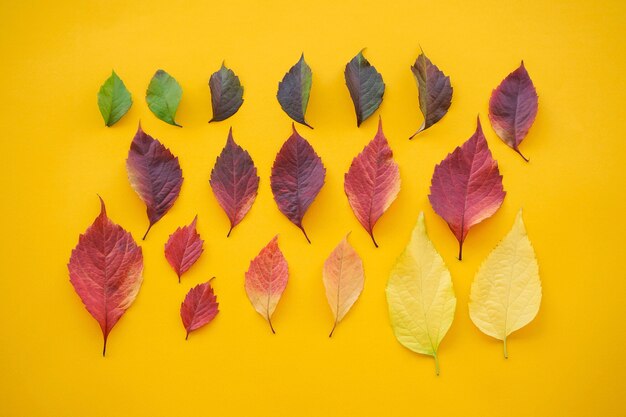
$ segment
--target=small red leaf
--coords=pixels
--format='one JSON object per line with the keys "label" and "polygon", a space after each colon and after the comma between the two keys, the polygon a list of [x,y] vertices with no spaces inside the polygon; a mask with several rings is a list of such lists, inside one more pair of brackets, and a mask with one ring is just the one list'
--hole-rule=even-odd
{"label": "small red leaf", "polygon": [[494,214],[501,205],[506,194],[503,188],[502,181],[497,162],[493,159],[478,119],[476,132],[462,146],[458,147],[439,164],[435,168],[431,182],[429,199],[435,212],[445,220],[459,242],[459,259],[462,260],[462,246],[470,228]]}
{"label": "small red leaf", "polygon": [[178,158],[173,156],[169,149],[164,146],[157,140],[145,133],[140,125],[131,145],[127,161],[127,170],[131,186],[147,206],[147,213],[149,220],[149,226],[143,238],[144,240],[149,230],[158,220],[162,218],[173,205],[179,195],[183,179]]}
{"label": "small red leaf", "polygon": [[519,151],[519,145],[526,136],[535,119],[538,108],[538,95],[522,60],[520,67],[508,75],[492,93],[489,104],[489,118],[493,127],[497,134],[507,145],[513,149],[528,163],[528,159]]}
{"label": "small red leaf", "polygon": [[170,235],[165,247],[165,256],[169,263],[178,275],[179,284],[182,274],[188,270],[197,260],[203,252],[203,241],[198,233],[196,227],[197,215],[190,225],[177,228],[175,232]]}
{"label": "small red leaf", "polygon": [[225,146],[217,159],[211,174],[210,184],[214,194],[220,205],[226,213],[230,221],[230,229],[227,235],[228,237],[235,226],[240,223],[250,209],[256,198],[259,184],[259,178],[253,161],[248,153],[234,141],[231,127]]}
{"label": "small red leaf", "polygon": [[353,161],[349,170],[345,175],[344,189],[355,216],[370,235],[376,247],[378,246],[373,234],[373,228],[377,221],[397,197],[400,189],[399,167],[393,159],[393,153],[382,130],[382,122],[380,118],[378,131],[375,137]]}
{"label": "small red leaf", "polygon": [[294,125],[292,124],[293,133],[283,145],[277,155],[273,165],[270,182],[273,194],[280,211],[293,223],[301,229],[310,244],[310,241],[302,224],[302,220],[307,210],[323,186],[326,170],[320,158],[309,143],[297,133]]}
{"label": "small red leaf", "polygon": [[101,212],[90,227],[79,238],[79,242],[72,252],[68,265],[71,283],[88,311],[98,322],[101,328],[104,340],[103,355],[105,355],[108,335],[117,322],[134,301],[140,288],[142,281],[143,261],[142,250],[135,242],[130,234],[107,217],[104,203],[101,198]]}
{"label": "small red leaf", "polygon": [[186,340],[189,335],[189,333],[211,322],[219,312],[217,300],[209,281],[198,285],[189,290],[181,306],[180,314],[184,326],[186,330]]}

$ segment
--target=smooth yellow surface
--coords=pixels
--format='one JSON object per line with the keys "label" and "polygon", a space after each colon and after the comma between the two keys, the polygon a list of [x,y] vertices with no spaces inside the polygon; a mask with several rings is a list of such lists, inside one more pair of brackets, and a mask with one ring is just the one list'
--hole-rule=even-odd
{"label": "smooth yellow surface", "polygon": [[[0,316],[0,415],[5,416],[448,416],[624,416],[626,277],[624,262],[626,159],[625,108],[626,4],[622,1],[312,1],[299,3],[284,1],[60,1],[4,1],[0,6],[0,49],[2,168]],[[144,241],[145,279],[137,300],[111,333],[106,359],[101,357],[101,332],[70,286],[66,264],[79,236],[99,213],[97,193],[105,199],[109,216],[139,239],[147,226],[146,210],[128,183],[124,161],[139,120],[146,131],[162,140],[180,159],[185,178],[180,199]],[[431,239],[451,270],[458,306],[452,326],[440,348],[441,375],[436,378],[431,358],[413,353],[396,342],[390,327],[384,289],[391,266],[406,245],[413,225],[423,209]],[[501,342],[482,334],[470,321],[467,306],[471,281],[480,263],[508,231],[522,205],[528,232],[538,257],[544,297],[537,319],[508,338],[509,360],[502,358]],[[481,116],[490,148],[501,166],[507,197],[495,216],[469,231],[462,262],[456,261],[457,242],[441,218],[434,214],[426,198],[434,165],[474,132],[476,113]],[[303,221],[313,244],[275,208],[268,180],[274,155],[290,133],[291,123],[275,99],[278,81],[304,50],[314,75],[307,120],[316,128],[297,127],[319,153],[327,168],[326,184]],[[376,226],[377,250],[352,213],[343,191],[343,177],[353,157],[374,137],[379,113],[401,171],[402,188],[397,200]],[[531,159],[529,165],[496,137],[486,118],[490,92],[523,58],[540,94],[538,118],[520,149]],[[235,138],[254,157],[261,179],[259,197],[248,215],[227,240],[228,222],[208,187],[209,173],[232,124]],[[365,261],[365,291],[330,340],[327,335],[332,322],[320,274],[325,258],[349,230],[352,244]],[[250,305],[242,285],[247,264],[276,233],[290,266],[290,282],[273,318],[276,336]],[[441,122],[409,143],[408,138],[422,122],[411,67],[420,47],[451,77],[454,93],[452,108]],[[344,65],[362,48],[388,84],[382,108],[358,129],[343,75]],[[207,250],[179,285],[163,254],[163,244],[176,227],[191,222],[195,214]],[[238,73],[245,87],[245,101],[239,112],[226,122],[208,124],[211,114],[208,78],[224,61]],[[212,277],[221,310],[215,321],[186,340],[178,309],[189,287]],[[151,76],[160,67],[176,77],[184,91],[177,118],[183,129],[160,122],[149,111],[143,97]],[[105,128],[97,107],[97,91],[114,67],[133,95],[134,107],[117,125]]]}

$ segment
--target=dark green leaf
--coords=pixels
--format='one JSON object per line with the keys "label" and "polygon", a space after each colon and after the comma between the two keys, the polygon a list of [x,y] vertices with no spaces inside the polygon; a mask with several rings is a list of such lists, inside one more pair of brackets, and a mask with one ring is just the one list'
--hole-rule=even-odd
{"label": "dark green leaf", "polygon": [[167,123],[175,126],[182,127],[175,122],[175,115],[182,96],[182,89],[176,80],[163,70],[159,69],[155,74],[151,80],[146,95],[146,100],[150,109],[157,118]]}
{"label": "dark green leaf", "polygon": [[98,93],[98,105],[106,126],[111,126],[121,119],[125,115],[132,105],[132,100],[130,92],[126,88],[123,82],[113,70],[111,75],[102,85]]}
{"label": "dark green leaf", "polygon": [[356,113],[358,126],[375,112],[382,102],[385,86],[383,82],[381,74],[371,65],[363,55],[361,50],[346,66],[345,71],[346,83],[353,101]]}
{"label": "dark green leaf", "polygon": [[309,99],[312,82],[312,71],[304,59],[303,53],[300,59],[285,75],[283,79],[279,84],[277,98],[282,108],[291,118],[297,122],[312,128],[305,120],[305,115]]}
{"label": "dark green leaf", "polygon": [[209,85],[211,92],[213,116],[209,122],[218,121],[223,121],[236,113],[243,103],[243,88],[238,77],[233,71],[222,64],[221,69],[212,74],[209,81]]}

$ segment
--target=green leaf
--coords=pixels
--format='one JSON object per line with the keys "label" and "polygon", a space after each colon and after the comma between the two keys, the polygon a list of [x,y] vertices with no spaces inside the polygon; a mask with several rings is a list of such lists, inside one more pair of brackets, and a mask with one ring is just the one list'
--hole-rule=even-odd
{"label": "green leaf", "polygon": [[182,89],[176,80],[163,70],[159,69],[155,74],[151,80],[146,95],[146,100],[150,109],[157,118],[169,124],[180,127],[183,127],[175,122],[175,115],[182,96]]}
{"label": "green leaf", "polygon": [[292,67],[279,84],[277,98],[282,108],[291,118],[297,122],[312,128],[305,120],[305,115],[309,99],[312,82],[312,71],[304,59],[303,53],[300,60]]}
{"label": "green leaf", "polygon": [[212,74],[209,81],[209,85],[211,93],[213,116],[209,122],[222,121],[236,113],[243,103],[243,88],[238,77],[232,70],[228,68],[222,63],[221,69]]}
{"label": "green leaf", "polygon": [[368,61],[363,55],[361,50],[346,66],[345,71],[345,79],[354,105],[357,118],[357,127],[375,112],[382,102],[385,86],[380,73]]}
{"label": "green leaf", "polygon": [[130,108],[132,104],[131,94],[126,88],[123,82],[113,70],[111,75],[102,85],[98,93],[98,105],[106,126],[110,127],[122,118]]}

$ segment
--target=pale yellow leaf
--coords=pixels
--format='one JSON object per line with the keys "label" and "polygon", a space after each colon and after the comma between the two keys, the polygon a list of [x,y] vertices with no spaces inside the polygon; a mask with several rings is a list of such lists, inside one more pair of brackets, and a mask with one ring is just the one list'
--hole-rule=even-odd
{"label": "pale yellow leaf", "polygon": [[362,261],[358,254],[348,242],[346,236],[333,251],[325,262],[323,270],[323,280],[326,290],[326,295],[335,320],[331,331],[329,337],[332,335],[339,320],[340,322],[358,298],[363,289],[364,283],[364,273]]}
{"label": "pale yellow leaf", "polygon": [[504,356],[508,357],[506,340],[508,335],[532,321],[538,312],[542,295],[542,291],[537,262],[533,248],[527,234],[520,209],[511,231],[507,235],[495,248],[484,261],[477,273],[471,288],[469,308],[471,319],[478,328],[486,334],[504,342]]}
{"label": "pale yellow leaf", "polygon": [[439,366],[437,352],[440,343],[450,327],[454,317],[456,302],[450,273],[426,233],[423,213],[420,214],[408,245],[396,262],[391,272],[386,291],[391,323],[396,337],[401,344],[414,352],[434,356],[436,371],[439,375]]}

